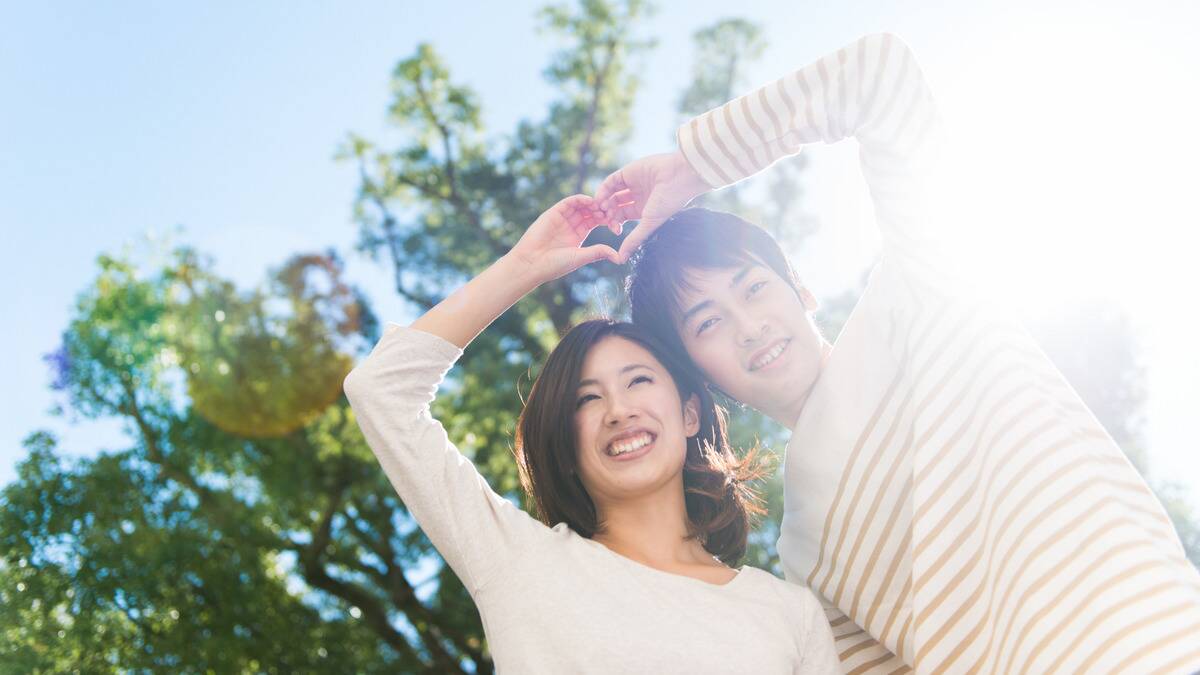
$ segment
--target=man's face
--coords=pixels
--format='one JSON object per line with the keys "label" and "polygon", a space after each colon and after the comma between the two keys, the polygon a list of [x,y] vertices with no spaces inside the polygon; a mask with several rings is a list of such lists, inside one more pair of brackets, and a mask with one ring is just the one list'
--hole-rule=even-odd
{"label": "man's face", "polygon": [[810,312],[817,307],[812,295],[803,288],[799,298],[790,285],[770,268],[758,262],[750,262],[729,269],[687,270],[687,280],[692,288],[682,288],[681,316],[676,319],[676,328],[689,355],[710,380],[729,395],[785,424],[792,425],[818,375],[828,346],[813,322]]}

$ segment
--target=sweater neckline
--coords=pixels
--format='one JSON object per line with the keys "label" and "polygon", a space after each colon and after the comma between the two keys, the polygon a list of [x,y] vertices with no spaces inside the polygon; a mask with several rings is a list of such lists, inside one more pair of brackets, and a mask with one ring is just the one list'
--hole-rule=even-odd
{"label": "sweater neckline", "polygon": [[747,575],[747,569],[745,565],[736,568],[737,572],[732,579],[724,583],[715,583],[702,580],[692,576],[674,573],[655,568],[613,551],[603,544],[588,538],[580,536],[579,538],[586,542],[589,546],[597,547],[609,556],[616,559],[621,563],[638,569],[647,571],[648,573],[681,580],[685,583],[692,583],[715,589],[727,589],[739,583],[741,579]]}

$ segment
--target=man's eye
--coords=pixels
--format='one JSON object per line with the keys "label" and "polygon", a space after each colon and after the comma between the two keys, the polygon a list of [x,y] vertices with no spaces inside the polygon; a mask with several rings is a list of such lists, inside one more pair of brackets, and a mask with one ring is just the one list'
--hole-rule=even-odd
{"label": "man's eye", "polygon": [[593,399],[598,399],[599,397],[593,394],[589,394],[581,397],[577,399],[576,406],[577,409],[583,405],[587,402]]}
{"label": "man's eye", "polygon": [[764,286],[768,283],[765,281],[760,281],[752,285],[748,290],[748,295],[753,295]]}
{"label": "man's eye", "polygon": [[698,326],[696,334],[698,335],[706,330],[716,323],[718,319],[714,317],[706,320]]}

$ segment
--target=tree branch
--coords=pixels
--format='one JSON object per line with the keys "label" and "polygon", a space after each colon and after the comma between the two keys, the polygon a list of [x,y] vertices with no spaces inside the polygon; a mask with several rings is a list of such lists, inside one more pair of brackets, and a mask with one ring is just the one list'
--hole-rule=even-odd
{"label": "tree branch", "polygon": [[[575,193],[582,193],[590,165],[590,152],[596,124],[596,117],[605,82],[615,54],[616,46],[616,41],[610,38],[606,45],[604,64],[599,71],[595,73],[595,80],[593,85],[591,101],[589,105],[584,137],[581,143],[579,152]],[[589,66],[593,63],[589,56]]]}
{"label": "tree branch", "polygon": [[444,165],[449,195],[432,195],[427,188],[402,176],[397,176],[397,180],[419,190],[428,197],[448,200],[455,209],[465,215],[469,224],[490,246],[497,256],[507,253],[507,248],[500,242],[483,226],[481,215],[466,202],[459,190],[452,151],[452,135],[448,127],[437,117],[419,77],[414,82],[422,107],[431,123],[437,128],[441,138],[444,155]]}
{"label": "tree branch", "polygon": [[346,486],[340,480],[329,495],[325,509],[317,521],[309,545],[297,547],[304,578],[311,585],[346,601],[359,609],[367,625],[394,649],[411,657],[419,662],[426,663],[404,636],[391,625],[386,612],[377,598],[362,588],[333,578],[327,573],[321,560],[322,555],[332,538],[332,522],[340,507]]}
{"label": "tree branch", "polygon": [[[222,501],[221,494],[200,484],[196,478],[184,469],[174,465],[166,455],[160,444],[157,431],[153,429],[138,403],[131,382],[122,379],[122,386],[127,399],[119,404],[118,411],[132,419],[139,431],[147,451],[147,458],[158,467],[160,476],[178,483],[194,493],[199,501],[200,508],[220,526],[232,531],[237,530],[241,523],[236,522],[234,513]],[[288,544],[287,540],[275,537],[255,527],[254,535],[260,539],[256,544],[279,548],[286,548]]]}
{"label": "tree branch", "polygon": [[[378,580],[381,586],[387,590],[392,602],[407,615],[426,641],[447,639],[461,652],[469,656],[477,665],[477,673],[486,664],[490,666],[489,660],[485,658],[480,648],[472,646],[466,635],[445,624],[445,617],[439,616],[417,598],[415,590],[404,575],[402,566],[395,564],[395,553],[389,541],[377,541],[359,528],[353,518],[347,518],[347,526],[357,539],[362,542],[383,561],[386,567],[385,575],[364,565],[362,570]],[[423,619],[428,629],[423,630],[418,626]]]}
{"label": "tree branch", "polygon": [[415,189],[430,200],[448,200],[457,212],[461,212],[467,216],[467,222],[472,228],[489,246],[496,255],[502,255],[507,253],[507,247],[494,237],[492,233],[482,226],[481,220],[477,213],[452,189],[450,195],[442,195],[412,179],[402,175],[395,176],[397,182]]}

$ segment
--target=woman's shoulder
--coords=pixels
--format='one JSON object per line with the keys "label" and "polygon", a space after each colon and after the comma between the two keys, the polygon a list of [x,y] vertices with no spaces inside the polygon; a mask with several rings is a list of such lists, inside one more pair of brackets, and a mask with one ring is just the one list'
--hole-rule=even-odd
{"label": "woman's shoulder", "polygon": [[777,597],[781,599],[789,612],[801,614],[807,617],[825,616],[824,608],[818,596],[805,585],[785,580],[766,570],[750,566],[742,567],[742,574],[749,573],[750,578]]}

